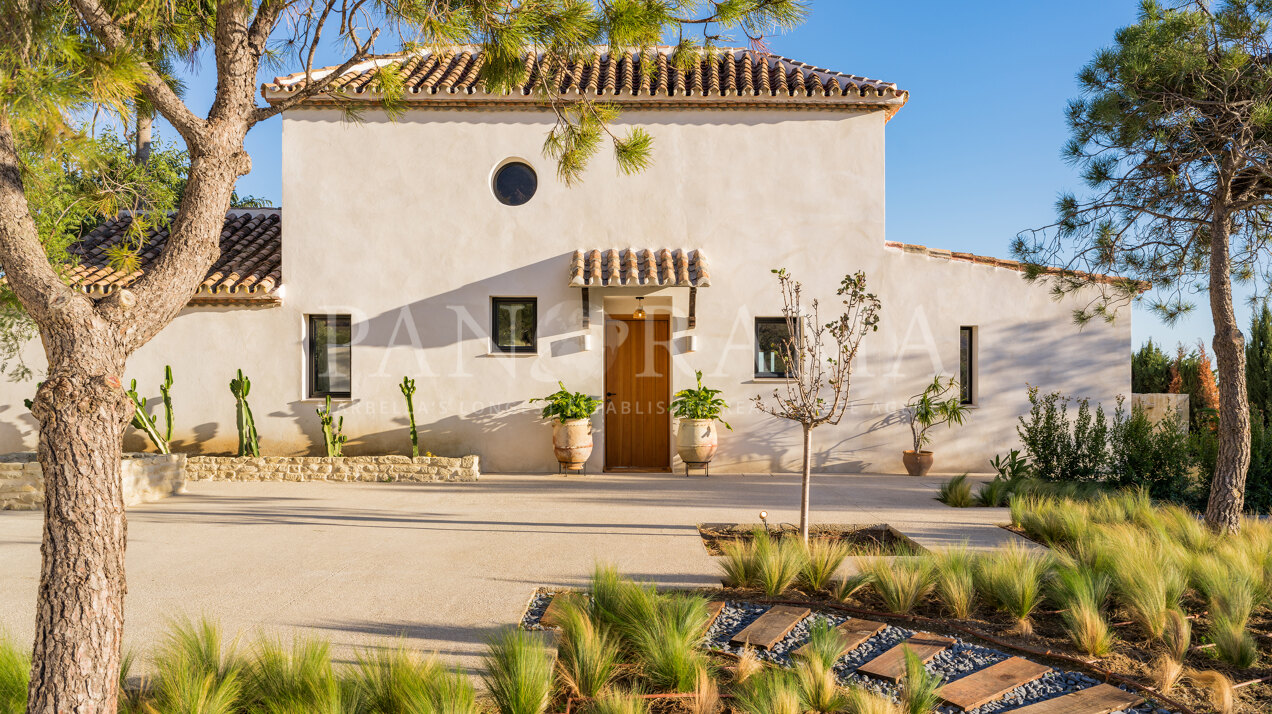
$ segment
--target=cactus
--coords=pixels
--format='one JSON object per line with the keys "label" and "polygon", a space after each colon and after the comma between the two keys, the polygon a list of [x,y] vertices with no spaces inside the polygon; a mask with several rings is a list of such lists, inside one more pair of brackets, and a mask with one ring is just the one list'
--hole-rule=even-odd
{"label": "cactus", "polygon": [[259,439],[254,422],[253,416],[247,401],[251,386],[250,379],[246,377],[240,368],[237,372],[237,378],[230,381],[230,389],[236,400],[236,412],[239,441],[238,456],[249,456],[260,457]]}
{"label": "cactus", "polygon": [[415,381],[404,376],[402,383],[399,386],[406,400],[410,426],[411,454],[413,458],[419,456],[418,437],[413,408],[413,396],[416,390]]}
{"label": "cactus", "polygon": [[134,414],[130,425],[146,434],[159,453],[164,454],[170,453],[168,441],[158,430],[156,418],[148,414],[146,398],[140,397],[137,391],[137,382],[134,378],[126,394],[134,404]]}
{"label": "cactus", "polygon": [[324,408],[315,410],[321,421],[327,457],[341,457],[343,446],[347,440],[347,436],[342,433],[343,417],[334,417],[331,410],[331,395],[326,395]]}
{"label": "cactus", "polygon": [[173,383],[172,373],[172,369],[170,365],[166,365],[164,381],[160,386],[160,390],[164,407],[165,423],[165,430],[164,435],[165,441],[169,442],[173,439],[174,429],[173,409],[170,390]]}

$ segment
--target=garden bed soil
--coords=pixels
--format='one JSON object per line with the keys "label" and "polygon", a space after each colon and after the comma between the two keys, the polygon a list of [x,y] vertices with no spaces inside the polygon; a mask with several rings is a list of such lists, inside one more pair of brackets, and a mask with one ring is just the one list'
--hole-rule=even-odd
{"label": "garden bed soil", "polygon": [[[810,538],[838,541],[848,546],[850,555],[880,555],[905,556],[926,554],[926,550],[900,532],[886,524],[814,524],[809,527]],[[723,546],[728,543],[748,543],[753,540],[756,529],[766,529],[765,524],[703,523],[697,526],[706,551],[713,556],[724,556]],[[799,538],[798,527],[792,524],[768,524],[767,529],[773,539]]]}

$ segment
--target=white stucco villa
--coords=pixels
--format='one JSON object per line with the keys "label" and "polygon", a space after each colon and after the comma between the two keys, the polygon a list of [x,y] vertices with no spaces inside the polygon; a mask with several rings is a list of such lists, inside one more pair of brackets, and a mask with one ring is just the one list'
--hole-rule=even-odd
{"label": "white stucco villa", "polygon": [[[591,470],[677,470],[666,403],[674,391],[692,385],[698,369],[731,405],[714,472],[794,471],[800,459],[800,428],[757,412],[749,402],[785,378],[768,344],[783,325],[774,268],[785,267],[827,305],[843,275],[862,269],[883,303],[881,330],[867,336],[854,376],[852,407],[841,424],[816,431],[817,471],[899,472],[910,435],[897,410],[938,373],[962,377],[973,412],[966,426],[934,433],[938,472],[985,471],[989,457],[1014,445],[1016,418],[1027,410],[1026,384],[1109,402],[1130,390],[1130,320],[1077,328],[1070,317],[1081,296],[1054,302],[1046,286],[1026,283],[1016,263],[889,241],[885,233],[885,129],[909,96],[894,84],[820,69],[788,59],[743,50],[723,51],[686,73],[670,65],[667,52],[596,55],[559,79],[566,97],[582,92],[622,107],[621,125],[645,127],[655,138],[653,166],[636,176],[623,175],[606,151],[594,157],[579,185],[566,187],[540,151],[555,117],[530,90],[488,95],[477,80],[480,54],[462,48],[395,59],[408,89],[403,113],[393,120],[377,107],[370,83],[378,65],[358,66],[338,81],[340,102],[365,103],[361,121],[353,123],[330,97],[304,103],[282,115],[282,210],[233,210],[226,222],[222,257],[184,314],[132,359],[128,375],[154,400],[165,364],[173,367],[178,452],[231,453],[236,448],[235,403],[227,385],[239,367],[252,379],[251,401],[264,455],[318,454],[323,444],[315,408],[330,394],[344,417],[348,454],[409,453],[405,404],[397,386],[405,375],[414,378],[421,448],[443,455],[478,454],[486,471],[556,472],[548,428],[528,400],[556,390],[556,382],[609,400],[596,418]],[[0,451],[33,449],[36,428],[22,401],[36,389],[33,381],[0,386]],[[76,276],[90,294],[101,294],[135,278],[105,269],[104,250],[122,226],[113,221],[86,238]],[[286,96],[306,80],[294,74],[262,87],[266,102]],[[943,243],[941,236],[904,236],[907,242]],[[35,343],[27,353],[37,371],[43,360]],[[146,442],[135,433],[124,446],[141,450]]]}

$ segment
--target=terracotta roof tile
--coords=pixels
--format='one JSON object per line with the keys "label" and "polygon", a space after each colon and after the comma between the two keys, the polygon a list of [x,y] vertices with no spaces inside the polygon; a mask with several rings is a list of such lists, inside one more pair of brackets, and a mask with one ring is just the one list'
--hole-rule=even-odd
{"label": "terracotta roof tile", "polygon": [[[676,68],[670,56],[674,48],[660,47],[644,51],[633,49],[614,53],[602,46],[553,70],[544,66],[550,62],[543,53],[526,52],[527,80],[507,94],[487,93],[479,72],[484,60],[479,46],[458,46],[439,51],[428,50],[360,63],[332,82],[323,96],[308,100],[314,103],[336,100],[379,100],[373,81],[381,67],[395,66],[404,81],[406,100],[464,104],[494,102],[539,101],[547,80],[565,97],[582,95],[622,103],[715,106],[773,105],[838,107],[859,106],[887,110],[889,117],[908,101],[908,94],[893,83],[836,72],[775,55],[744,49],[718,49],[706,54],[686,72]],[[306,85],[304,72],[278,77],[261,88],[266,100],[284,97]],[[314,70],[313,77],[322,79],[338,68],[328,67]]]}
{"label": "terracotta roof tile", "polygon": [[709,287],[711,283],[706,258],[701,250],[669,249],[654,250],[629,248],[625,249],[606,249],[576,250],[570,260],[568,286],[573,287],[628,287],[647,286],[670,287]]}
{"label": "terracotta roof tile", "polygon": [[[191,304],[227,303],[250,304],[275,304],[282,301],[277,291],[281,284],[281,215],[277,209],[245,209],[229,211],[221,235],[221,253],[210,269],[207,276],[191,300]],[[69,278],[82,290],[92,296],[104,296],[137,280],[157,259],[169,236],[165,225],[150,230],[141,252],[141,266],[138,271],[126,273],[110,268],[106,250],[121,240],[133,217],[124,214],[100,225],[68,250],[77,261],[68,272]]]}
{"label": "terracotta roof tile", "polygon": [[[1024,272],[1027,266],[1019,261],[982,256],[963,252],[954,252],[942,249],[927,248],[927,246],[890,241],[885,241],[885,247],[902,251],[909,254],[923,255],[939,259],[970,263]],[[1068,274],[1080,279],[1101,283],[1120,283],[1127,278],[1076,271],[1072,271]],[[1141,292],[1151,287],[1141,280],[1139,287]],[[1057,269],[1047,269],[1048,274],[1059,273]]]}

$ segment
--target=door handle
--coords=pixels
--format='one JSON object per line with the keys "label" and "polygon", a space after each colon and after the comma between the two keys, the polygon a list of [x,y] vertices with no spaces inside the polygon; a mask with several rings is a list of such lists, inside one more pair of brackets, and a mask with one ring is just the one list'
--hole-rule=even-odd
{"label": "door handle", "polygon": [[611,398],[609,397],[617,396],[617,393],[611,392],[606,392],[606,398]]}

